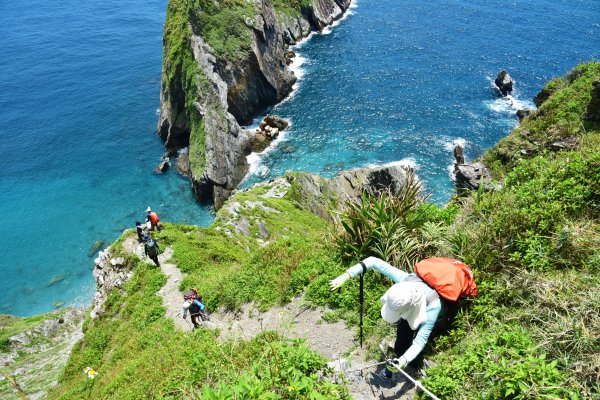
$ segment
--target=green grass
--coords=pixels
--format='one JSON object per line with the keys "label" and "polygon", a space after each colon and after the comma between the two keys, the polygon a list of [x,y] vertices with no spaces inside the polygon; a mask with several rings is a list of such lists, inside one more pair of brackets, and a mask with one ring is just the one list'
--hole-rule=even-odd
{"label": "green grass", "polygon": [[[473,266],[481,295],[456,321],[455,330],[439,339],[430,349],[431,359],[435,364],[424,383],[440,396],[453,399],[596,398],[600,391],[598,380],[600,365],[597,354],[600,347],[600,319],[597,312],[600,302],[597,288],[600,281],[600,185],[600,126],[581,120],[590,98],[591,82],[600,78],[600,63],[589,63],[576,67],[581,72],[551,81],[547,87],[552,94],[540,109],[485,155],[485,162],[494,166],[497,176],[503,180],[503,188],[497,192],[475,193],[459,200],[462,206],[454,226],[455,255]],[[575,151],[552,152],[544,148],[549,142],[566,137],[574,138],[580,145]],[[533,143],[539,141],[531,158],[522,158],[520,149]]]}
{"label": "green grass", "polygon": [[[325,369],[325,361],[307,348],[302,341],[291,341],[268,332],[244,343],[222,342],[217,340],[218,332],[203,330],[190,334],[175,330],[172,321],[165,319],[161,299],[155,294],[165,282],[163,274],[151,264],[127,258],[136,273],[125,286],[125,295],[114,291],[107,301],[107,312],[99,319],[85,323],[85,338],[73,352],[58,387],[51,392],[49,398],[114,398],[123,399],[146,398],[282,398],[299,399],[346,398],[345,388],[319,378],[318,371]],[[195,285],[202,294],[210,311],[222,306],[233,310],[248,301],[253,301],[262,309],[285,302],[302,291],[306,284],[325,272],[318,243],[326,230],[326,223],[318,217],[297,208],[289,200],[264,198],[265,187],[238,193],[234,200],[241,203],[260,202],[271,211],[267,212],[261,207],[247,208],[237,217],[223,209],[213,227],[203,229],[187,225],[164,224],[164,229],[155,235],[162,247],[173,246],[174,260],[187,276],[181,284],[181,290]],[[242,217],[264,223],[270,232],[269,245],[261,248],[257,241],[238,233],[227,234],[216,228],[229,226],[227,222]],[[98,377],[92,381],[82,372],[88,367],[98,370]],[[113,251],[120,252],[118,246],[113,246]]]}
{"label": "green grass", "polygon": [[43,322],[49,319],[54,318],[61,314],[64,311],[57,311],[51,313],[36,315],[31,317],[23,318],[7,315],[0,314],[0,352],[9,352],[9,339],[10,337],[32,329]]}
{"label": "green grass", "polygon": [[[583,72],[550,83],[552,95],[537,112],[484,157],[492,166],[503,187],[495,192],[477,192],[456,199],[447,209],[424,203],[396,215],[400,207],[382,208],[381,204],[370,200],[357,206],[355,216],[368,220],[364,225],[382,244],[390,221],[401,216],[418,242],[433,235],[419,226],[431,223],[444,228],[447,244],[444,251],[472,266],[481,295],[460,311],[451,329],[430,342],[424,353],[431,365],[423,384],[443,399],[530,399],[547,398],[586,399],[599,397],[600,297],[598,290],[600,283],[600,127],[580,119],[587,105],[591,80],[600,79],[600,64],[592,63],[577,67]],[[187,334],[175,330],[171,321],[165,319],[161,300],[155,293],[166,281],[161,272],[150,264],[128,260],[136,270],[123,295],[115,291],[108,300],[107,313],[98,320],[86,322],[84,340],[75,349],[58,387],[52,391],[49,398],[345,398],[345,389],[317,378],[316,372],[325,362],[301,344],[267,333],[244,343],[218,342],[216,332],[203,331]],[[264,197],[270,188],[267,184],[236,193],[235,198],[218,213],[215,224],[208,228],[169,224],[156,236],[160,244],[174,248],[174,260],[187,275],[179,289],[198,287],[211,311],[219,307],[236,309],[250,300],[263,310],[303,293],[311,304],[331,307],[326,320],[344,319],[353,326],[358,322],[358,281],[350,281],[340,291],[330,292],[327,283],[354,262],[351,252],[334,243],[340,231],[301,207],[300,180],[293,180],[290,193],[282,199]],[[365,278],[365,331],[369,346],[393,332],[393,327],[381,321],[379,298],[392,282],[371,273]],[[527,134],[543,141],[545,132],[552,138],[571,136],[580,146],[574,151],[551,152],[540,145],[527,157],[522,157],[521,148],[530,141]],[[88,380],[82,371],[89,366],[100,371],[96,380]],[[239,232],[234,227],[244,220],[250,235]],[[268,238],[260,238],[259,223],[268,229]],[[362,248],[356,259],[372,253]]]}

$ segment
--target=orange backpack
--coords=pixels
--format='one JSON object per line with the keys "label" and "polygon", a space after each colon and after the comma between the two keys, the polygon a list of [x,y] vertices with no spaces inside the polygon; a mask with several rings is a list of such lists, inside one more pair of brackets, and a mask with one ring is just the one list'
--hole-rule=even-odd
{"label": "orange backpack", "polygon": [[151,219],[152,224],[156,225],[159,221],[160,223],[160,218],[158,216],[155,212],[151,212],[150,214],[149,212],[150,221]]}
{"label": "orange backpack", "polygon": [[477,287],[471,269],[463,262],[455,259],[434,257],[425,259],[415,264],[414,268],[417,275],[437,292],[442,298],[452,301],[457,301],[458,299],[477,296]]}

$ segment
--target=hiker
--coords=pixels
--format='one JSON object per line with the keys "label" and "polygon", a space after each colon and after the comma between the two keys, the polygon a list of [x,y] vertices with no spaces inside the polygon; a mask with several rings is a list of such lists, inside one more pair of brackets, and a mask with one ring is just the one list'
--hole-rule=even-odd
{"label": "hiker", "polygon": [[144,233],[145,235],[145,240],[144,247],[145,255],[152,259],[156,265],[160,267],[160,264],[158,259],[159,249],[157,242],[148,235]]}
{"label": "hiker", "polygon": [[136,231],[138,236],[138,240],[141,244],[142,243],[146,241],[146,237],[147,235],[141,223],[142,222],[136,221],[135,226],[136,224]]}
{"label": "hiker", "polygon": [[[203,321],[207,320],[205,311],[205,307],[200,296],[197,293],[196,289],[192,289],[184,294],[183,311],[183,319],[185,320],[187,316],[187,312],[189,311],[194,329],[200,327],[199,320]],[[192,291],[196,294],[194,295],[187,296]]]}
{"label": "hiker", "polygon": [[[435,290],[417,277],[417,281],[406,280],[410,276],[416,277],[416,275],[407,273],[375,257],[369,257],[360,263],[351,267],[345,272],[330,282],[331,291],[339,288],[348,280],[360,275],[370,269],[374,269],[390,278],[395,284],[389,288],[380,300],[382,302],[381,315],[384,320],[392,324],[397,323],[397,332],[393,350],[396,358],[392,361],[396,368],[404,368],[420,354],[427,342],[442,310],[442,302],[438,295],[434,300],[428,302],[434,295]],[[398,372],[389,364],[386,369],[386,376],[391,376],[391,372]]]}
{"label": "hiker", "polygon": [[159,231],[163,230],[162,229],[160,225],[160,219],[156,212],[153,212],[149,206],[146,210],[148,214],[145,222],[149,222],[150,224],[149,230],[154,230],[155,228]]}

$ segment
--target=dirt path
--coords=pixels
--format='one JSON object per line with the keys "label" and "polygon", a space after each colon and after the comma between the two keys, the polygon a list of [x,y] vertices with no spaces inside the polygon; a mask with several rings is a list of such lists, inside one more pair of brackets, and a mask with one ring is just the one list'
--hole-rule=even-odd
{"label": "dirt path", "polygon": [[[309,347],[330,361],[329,365],[344,374],[348,382],[347,386],[353,398],[358,400],[393,399],[405,400],[413,398],[415,392],[412,384],[398,374],[389,379],[383,376],[383,367],[374,367],[359,371],[358,369],[371,365],[375,361],[365,361],[365,350],[358,348],[358,342],[354,337],[354,331],[346,327],[343,321],[330,323],[323,320],[322,315],[328,310],[322,309],[313,309],[305,305],[301,296],[282,306],[274,307],[265,312],[260,312],[251,304],[246,304],[236,313],[218,311],[210,314],[210,321],[204,323],[207,328],[217,328],[221,330],[219,338],[223,340],[249,340],[261,332],[269,330],[276,331],[289,338],[304,338]],[[167,278],[167,282],[158,292],[167,310],[165,315],[174,321],[176,327],[184,331],[191,331],[191,322],[182,319],[181,314],[182,293],[177,289],[184,276],[175,264],[167,263],[173,255],[173,250],[168,246],[159,257],[161,269]],[[152,262],[144,254],[143,245],[134,238],[128,238],[123,244],[124,249],[140,258]]]}
{"label": "dirt path", "polygon": [[[167,278],[167,282],[158,292],[166,309],[166,316],[174,321],[175,326],[179,329],[186,331],[191,331],[191,322],[189,322],[189,316],[187,321],[182,318],[182,303],[183,295],[179,290],[179,284],[184,276],[175,264],[167,263],[171,258],[173,254],[172,248],[168,247],[158,257],[161,269]],[[136,255],[140,258],[152,263],[149,258],[145,256],[143,244],[138,242],[135,238],[127,238],[123,244],[123,248],[128,252]]]}

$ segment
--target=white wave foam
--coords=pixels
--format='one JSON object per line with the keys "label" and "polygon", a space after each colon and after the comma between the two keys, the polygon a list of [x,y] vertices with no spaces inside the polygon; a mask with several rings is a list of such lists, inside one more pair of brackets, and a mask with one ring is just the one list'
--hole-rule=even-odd
{"label": "white wave foam", "polygon": [[537,109],[535,105],[532,101],[526,100],[521,100],[511,95],[506,96],[490,101],[486,101],[487,107],[491,110],[498,113],[513,114],[517,111],[524,108],[528,108],[533,110]]}
{"label": "white wave foam", "polygon": [[327,35],[331,33],[333,29],[350,16],[354,14],[353,10],[357,8],[358,6],[357,1],[353,0],[350,5],[348,9],[342,16],[342,17],[337,20],[333,21],[334,22],[330,25],[324,28],[320,33],[322,35]]}
{"label": "white wave foam", "polygon": [[454,162],[447,166],[447,168],[448,174],[452,182],[454,182],[456,177],[456,176],[454,172]]}
{"label": "white wave foam", "polygon": [[[286,135],[286,131],[282,131],[278,136],[266,149],[259,153],[254,152],[247,156],[247,161],[249,165],[249,169],[245,177],[243,178],[241,183],[243,183],[251,177],[256,176],[260,178],[264,178],[268,175],[270,171],[268,167],[264,165],[263,161],[266,155],[275,149],[279,144],[285,140]],[[293,123],[289,120],[285,120],[289,123],[288,129],[290,129]]]}
{"label": "white wave foam", "polygon": [[444,146],[445,150],[452,152],[457,145],[459,145],[464,148],[465,148],[466,144],[466,139],[461,138],[457,138],[450,141],[444,142]]}
{"label": "white wave foam", "polygon": [[[419,168],[418,164],[414,158],[410,157],[411,158],[407,158],[400,160],[391,162],[383,164],[369,164],[366,166],[367,168],[384,167],[388,167],[399,166],[403,168],[408,169],[418,170]],[[355,169],[364,168],[366,167],[364,167],[359,167]]]}

